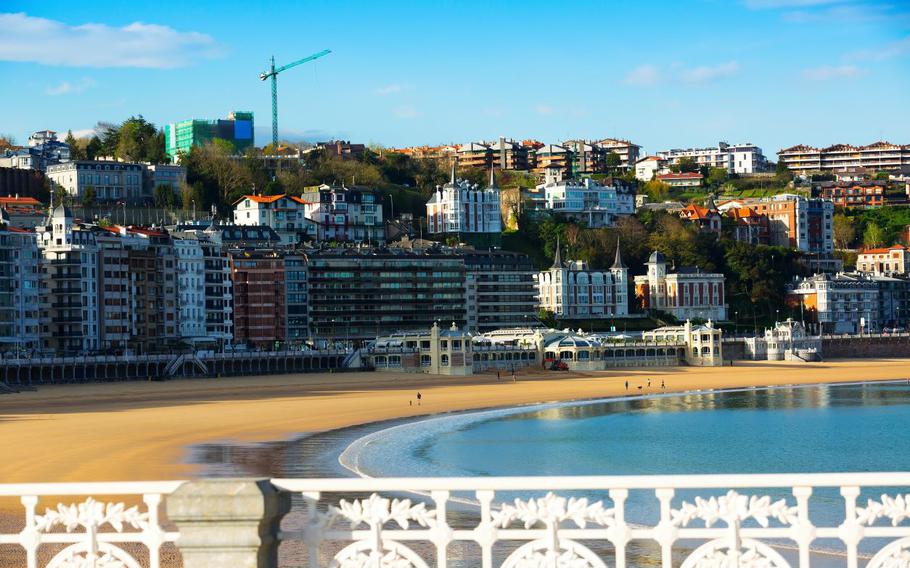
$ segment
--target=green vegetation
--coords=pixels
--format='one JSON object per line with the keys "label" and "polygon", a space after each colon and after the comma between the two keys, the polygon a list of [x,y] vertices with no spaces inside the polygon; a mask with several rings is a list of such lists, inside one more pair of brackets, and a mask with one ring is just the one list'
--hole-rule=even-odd
{"label": "green vegetation", "polygon": [[128,119],[119,124],[99,122],[95,128],[96,134],[90,138],[75,139],[70,130],[64,141],[70,145],[72,158],[76,160],[92,160],[102,157],[112,157],[123,160],[156,163],[164,163],[168,161],[165,152],[165,139],[163,130],[158,130],[155,125],[147,121],[140,115]]}
{"label": "green vegetation", "polygon": [[903,229],[910,224],[910,206],[889,206],[875,209],[849,209],[835,215],[834,221],[835,245],[839,248],[889,246],[900,242]]}

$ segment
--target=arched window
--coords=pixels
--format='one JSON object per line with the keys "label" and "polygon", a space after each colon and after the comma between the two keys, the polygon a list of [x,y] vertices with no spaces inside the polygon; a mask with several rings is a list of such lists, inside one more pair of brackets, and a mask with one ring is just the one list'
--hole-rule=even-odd
{"label": "arched window", "polygon": [[421,367],[427,367],[431,365],[431,356],[429,355],[421,355],[420,360]]}
{"label": "arched window", "polygon": [[448,355],[444,354],[441,357],[441,366],[449,366],[449,359]]}

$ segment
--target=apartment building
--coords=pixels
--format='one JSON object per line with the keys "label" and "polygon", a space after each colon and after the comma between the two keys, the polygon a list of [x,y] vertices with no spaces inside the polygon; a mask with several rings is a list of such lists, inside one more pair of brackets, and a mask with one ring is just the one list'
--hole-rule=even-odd
{"label": "apartment building", "polygon": [[620,167],[626,170],[634,168],[639,160],[641,148],[642,147],[629,141],[623,139],[605,138],[595,143],[595,146],[599,148],[607,155],[614,152],[620,156]]}
{"label": "apartment building", "polygon": [[492,151],[492,168],[499,170],[509,170],[526,171],[530,169],[529,154],[533,152],[533,148],[513,140],[501,137],[495,142],[489,146]]}
{"label": "apartment building", "polygon": [[570,320],[609,319],[629,316],[628,295],[628,268],[623,262],[618,244],[613,265],[606,271],[591,270],[584,261],[573,261],[563,262],[559,242],[552,267],[548,270],[536,274],[539,308],[555,313],[557,318]]}
{"label": "apartment building", "polygon": [[89,187],[93,191],[95,200],[135,203],[146,201],[150,196],[145,190],[143,180],[143,164],[112,161],[72,161],[48,166],[46,173],[48,179],[56,186],[60,187],[75,200],[83,200]]}
{"label": "apartment building", "polygon": [[67,207],[60,205],[55,208],[46,225],[37,229],[39,251],[41,256],[42,276],[40,287],[40,322],[41,348],[55,353],[70,354],[95,351],[100,348],[99,271],[99,256],[95,233],[75,225],[72,213]]}
{"label": "apartment building", "polygon": [[873,248],[862,250],[858,255],[856,266],[857,271],[879,275],[910,275],[910,250],[900,244],[885,248]]}
{"label": "apartment building", "polygon": [[178,198],[182,186],[186,183],[186,168],[175,164],[143,164],[144,184],[144,191],[145,195],[154,197],[154,190],[160,186],[166,186],[170,188],[175,197],[175,202],[179,202]]}
{"label": "apartment building", "polygon": [[266,349],[273,349],[275,345],[286,340],[286,321],[287,315],[285,297],[286,280],[284,258],[281,253],[271,250],[247,249],[228,250],[228,256],[232,285],[233,313],[233,336],[235,342],[251,345]]}
{"label": "apartment building", "polygon": [[877,208],[885,205],[887,200],[886,193],[888,182],[884,181],[866,181],[844,182],[839,181],[835,182],[822,182],[812,187],[812,193],[813,197],[830,200],[837,206],[845,208]]}
{"label": "apartment building", "polygon": [[37,235],[33,232],[11,227],[0,220],[0,353],[7,352],[31,351],[39,348],[39,316],[40,310],[39,297],[40,269]]}
{"label": "apartment building", "polygon": [[28,139],[27,147],[11,147],[0,152],[0,167],[41,171],[45,171],[49,165],[70,161],[71,155],[71,149],[67,144],[59,140],[56,131],[47,130],[34,132]]}
{"label": "apartment building", "polygon": [[469,168],[481,169],[486,170],[491,168],[494,155],[492,148],[488,144],[471,142],[460,146],[456,154],[459,166]]}
{"label": "apartment building", "polygon": [[241,154],[248,148],[254,146],[254,117],[252,112],[235,111],[230,113],[226,119],[191,119],[168,124],[165,128],[165,150],[169,158],[176,162],[182,154],[188,154],[193,146],[200,146],[210,142],[216,138],[230,143],[237,154]]}
{"label": "apartment building", "polygon": [[535,280],[536,271],[530,258],[526,255],[509,251],[495,250],[485,251],[468,249],[454,252],[463,259],[465,270],[466,306],[467,330],[480,333],[503,328],[526,327],[536,321],[538,308]]}
{"label": "apartment building", "polygon": [[583,175],[589,175],[606,172],[606,156],[607,152],[599,146],[584,140],[567,140],[562,142],[561,146],[567,149],[570,163],[570,172],[573,177],[577,177]]}
{"label": "apartment building", "polygon": [[535,164],[532,171],[540,175],[544,175],[548,169],[554,169],[560,171],[565,178],[572,177],[572,155],[570,150],[563,146],[553,144],[549,144],[538,147],[534,153]]}
{"label": "apartment building", "polygon": [[688,204],[681,210],[679,214],[681,218],[697,225],[702,232],[716,233],[719,237],[721,233],[721,216],[712,198],[709,198],[704,206],[693,203]]}
{"label": "apartment building", "polygon": [[829,200],[818,198],[807,198],[803,196],[791,194],[781,194],[769,198],[736,200],[727,202],[719,206],[719,210],[726,214],[732,209],[748,208],[756,215],[765,217],[766,221],[753,221],[759,231],[758,240],[762,244],[792,248],[812,253],[830,253],[834,251],[833,232],[834,204]]}
{"label": "apartment building", "polygon": [[668,173],[668,161],[657,156],[647,156],[640,159],[634,164],[635,170],[635,177],[640,181],[646,182],[652,180],[659,174],[664,173]]}
{"label": "apartment building", "polygon": [[817,274],[813,276],[797,279],[788,291],[787,299],[791,308],[800,310],[805,320],[816,325],[816,331],[823,333],[866,333],[880,329],[879,308],[879,285],[871,276],[862,274],[839,273],[834,275],[828,274]]}
{"label": "apartment building", "polygon": [[683,267],[674,273],[668,273],[666,259],[662,253],[656,251],[651,254],[647,263],[647,274],[634,277],[636,298],[641,308],[647,310],[655,310],[668,313],[680,320],[694,319],[713,320],[725,320],[727,316],[727,308],[725,294],[725,279],[722,273],[705,273],[697,267]]}
{"label": "apartment building", "polygon": [[720,141],[716,147],[678,149],[674,149],[657,152],[657,156],[671,164],[678,164],[682,158],[691,158],[699,166],[705,166],[711,168],[722,168],[731,174],[751,174],[766,171],[768,166],[761,148],[751,143],[731,144]]}
{"label": "apartment building", "polygon": [[310,332],[314,338],[365,340],[400,331],[430,328],[436,321],[463,326],[467,323],[465,261],[458,256],[438,250],[408,251],[401,249],[325,249],[308,254],[307,269]]}
{"label": "apartment building", "polygon": [[564,179],[560,170],[548,169],[545,175],[545,181],[537,186],[533,192],[526,192],[536,211],[551,214],[559,214],[576,221],[585,223],[588,228],[600,228],[614,226],[617,216],[634,214],[634,194],[613,185],[603,185],[594,181],[590,178],[578,179]]}
{"label": "apartment building", "polygon": [[174,241],[177,268],[178,305],[179,325],[179,337],[184,341],[191,344],[203,343],[208,340],[206,330],[206,289],[205,262],[202,247],[198,239],[183,238]]}
{"label": "apartment building", "polygon": [[285,255],[285,299],[287,313],[286,317],[287,341],[293,345],[298,345],[310,338],[309,328],[307,292],[308,288],[306,254],[294,252]]}
{"label": "apartment building", "polygon": [[798,145],[779,150],[778,155],[780,162],[796,175],[805,176],[815,172],[828,171],[838,172],[855,168],[863,168],[874,171],[904,172],[910,170],[910,145],[899,145],[884,141],[880,141],[866,146],[855,146],[847,144],[837,144],[824,148],[818,148],[806,145]]}
{"label": "apartment building", "polygon": [[499,235],[502,231],[502,221],[500,207],[500,190],[497,185],[493,171],[490,172],[490,180],[487,187],[481,188],[464,180],[456,179],[456,171],[453,164],[450,181],[442,186],[437,186],[436,190],[426,205],[428,232],[432,234],[447,234],[464,235],[488,234]]}

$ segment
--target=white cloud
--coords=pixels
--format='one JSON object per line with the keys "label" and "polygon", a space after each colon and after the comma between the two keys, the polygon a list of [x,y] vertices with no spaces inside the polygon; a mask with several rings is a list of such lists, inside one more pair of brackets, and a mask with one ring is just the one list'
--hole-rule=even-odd
{"label": "white cloud", "polygon": [[549,105],[545,104],[538,104],[535,108],[535,112],[540,115],[544,116],[548,116],[553,115],[555,111],[554,108]]}
{"label": "white cloud", "polygon": [[851,65],[844,65],[840,66],[823,66],[804,70],[802,74],[803,78],[814,81],[822,81],[840,79],[846,79],[855,78],[861,76],[864,72],[855,66]]}
{"label": "white cloud", "polygon": [[891,6],[887,5],[859,4],[838,5],[816,10],[800,10],[783,13],[782,18],[785,22],[799,24],[840,22],[850,24],[874,22],[900,17],[894,13]]}
{"label": "white cloud", "polygon": [[24,13],[0,13],[0,60],[77,67],[112,67],[173,68],[185,66],[200,58],[218,57],[224,50],[211,36],[196,32],[181,32],[167,26],[137,22],[121,27],[90,23],[75,26],[53,20],[29,16]]}
{"label": "white cloud", "polygon": [[90,138],[96,135],[96,132],[94,128],[87,128],[89,129],[72,130],[72,135],[73,133],[74,138],[78,139],[83,138]]}
{"label": "white cloud", "polygon": [[623,80],[625,84],[637,86],[654,86],[660,82],[659,72],[656,66],[649,64],[643,64],[630,71]]}
{"label": "white cloud", "polygon": [[897,57],[910,53],[910,36],[890,43],[878,49],[866,49],[857,51],[847,55],[846,59],[854,61],[880,61]]}
{"label": "white cloud", "polygon": [[387,95],[401,92],[403,90],[403,86],[398,84],[390,84],[376,89],[376,94],[381,95]]}
{"label": "white cloud", "polygon": [[705,83],[733,76],[739,71],[739,65],[736,60],[712,66],[700,66],[682,71],[680,77],[685,83]]}
{"label": "white cloud", "polygon": [[396,118],[403,119],[413,119],[418,117],[423,114],[412,106],[408,105],[402,105],[393,109],[393,114]]}
{"label": "white cloud", "polygon": [[84,78],[75,83],[64,81],[57,85],[46,89],[44,93],[51,96],[55,96],[69,94],[81,93],[95,85],[95,81],[89,78]]}

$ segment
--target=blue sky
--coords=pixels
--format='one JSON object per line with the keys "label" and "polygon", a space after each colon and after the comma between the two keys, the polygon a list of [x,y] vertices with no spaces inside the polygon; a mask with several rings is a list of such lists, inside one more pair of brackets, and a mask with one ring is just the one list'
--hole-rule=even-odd
{"label": "blue sky", "polygon": [[216,118],[236,109],[255,111],[258,144],[268,143],[270,128],[270,88],[257,78],[273,53],[280,65],[328,47],[332,55],[289,71],[278,78],[281,135],[293,139],[338,137],[393,146],[462,142],[506,136],[556,142],[568,137],[625,137],[653,152],[664,148],[712,145],[719,140],[757,143],[769,154],[792,144],[868,143],[881,139],[910,144],[910,1],[840,0],[545,1],[323,2],[89,1],[83,2],[5,0],[0,7],[0,128],[23,142],[32,130],[87,131],[99,120],[118,121],[138,113],[159,125],[189,117]]}

